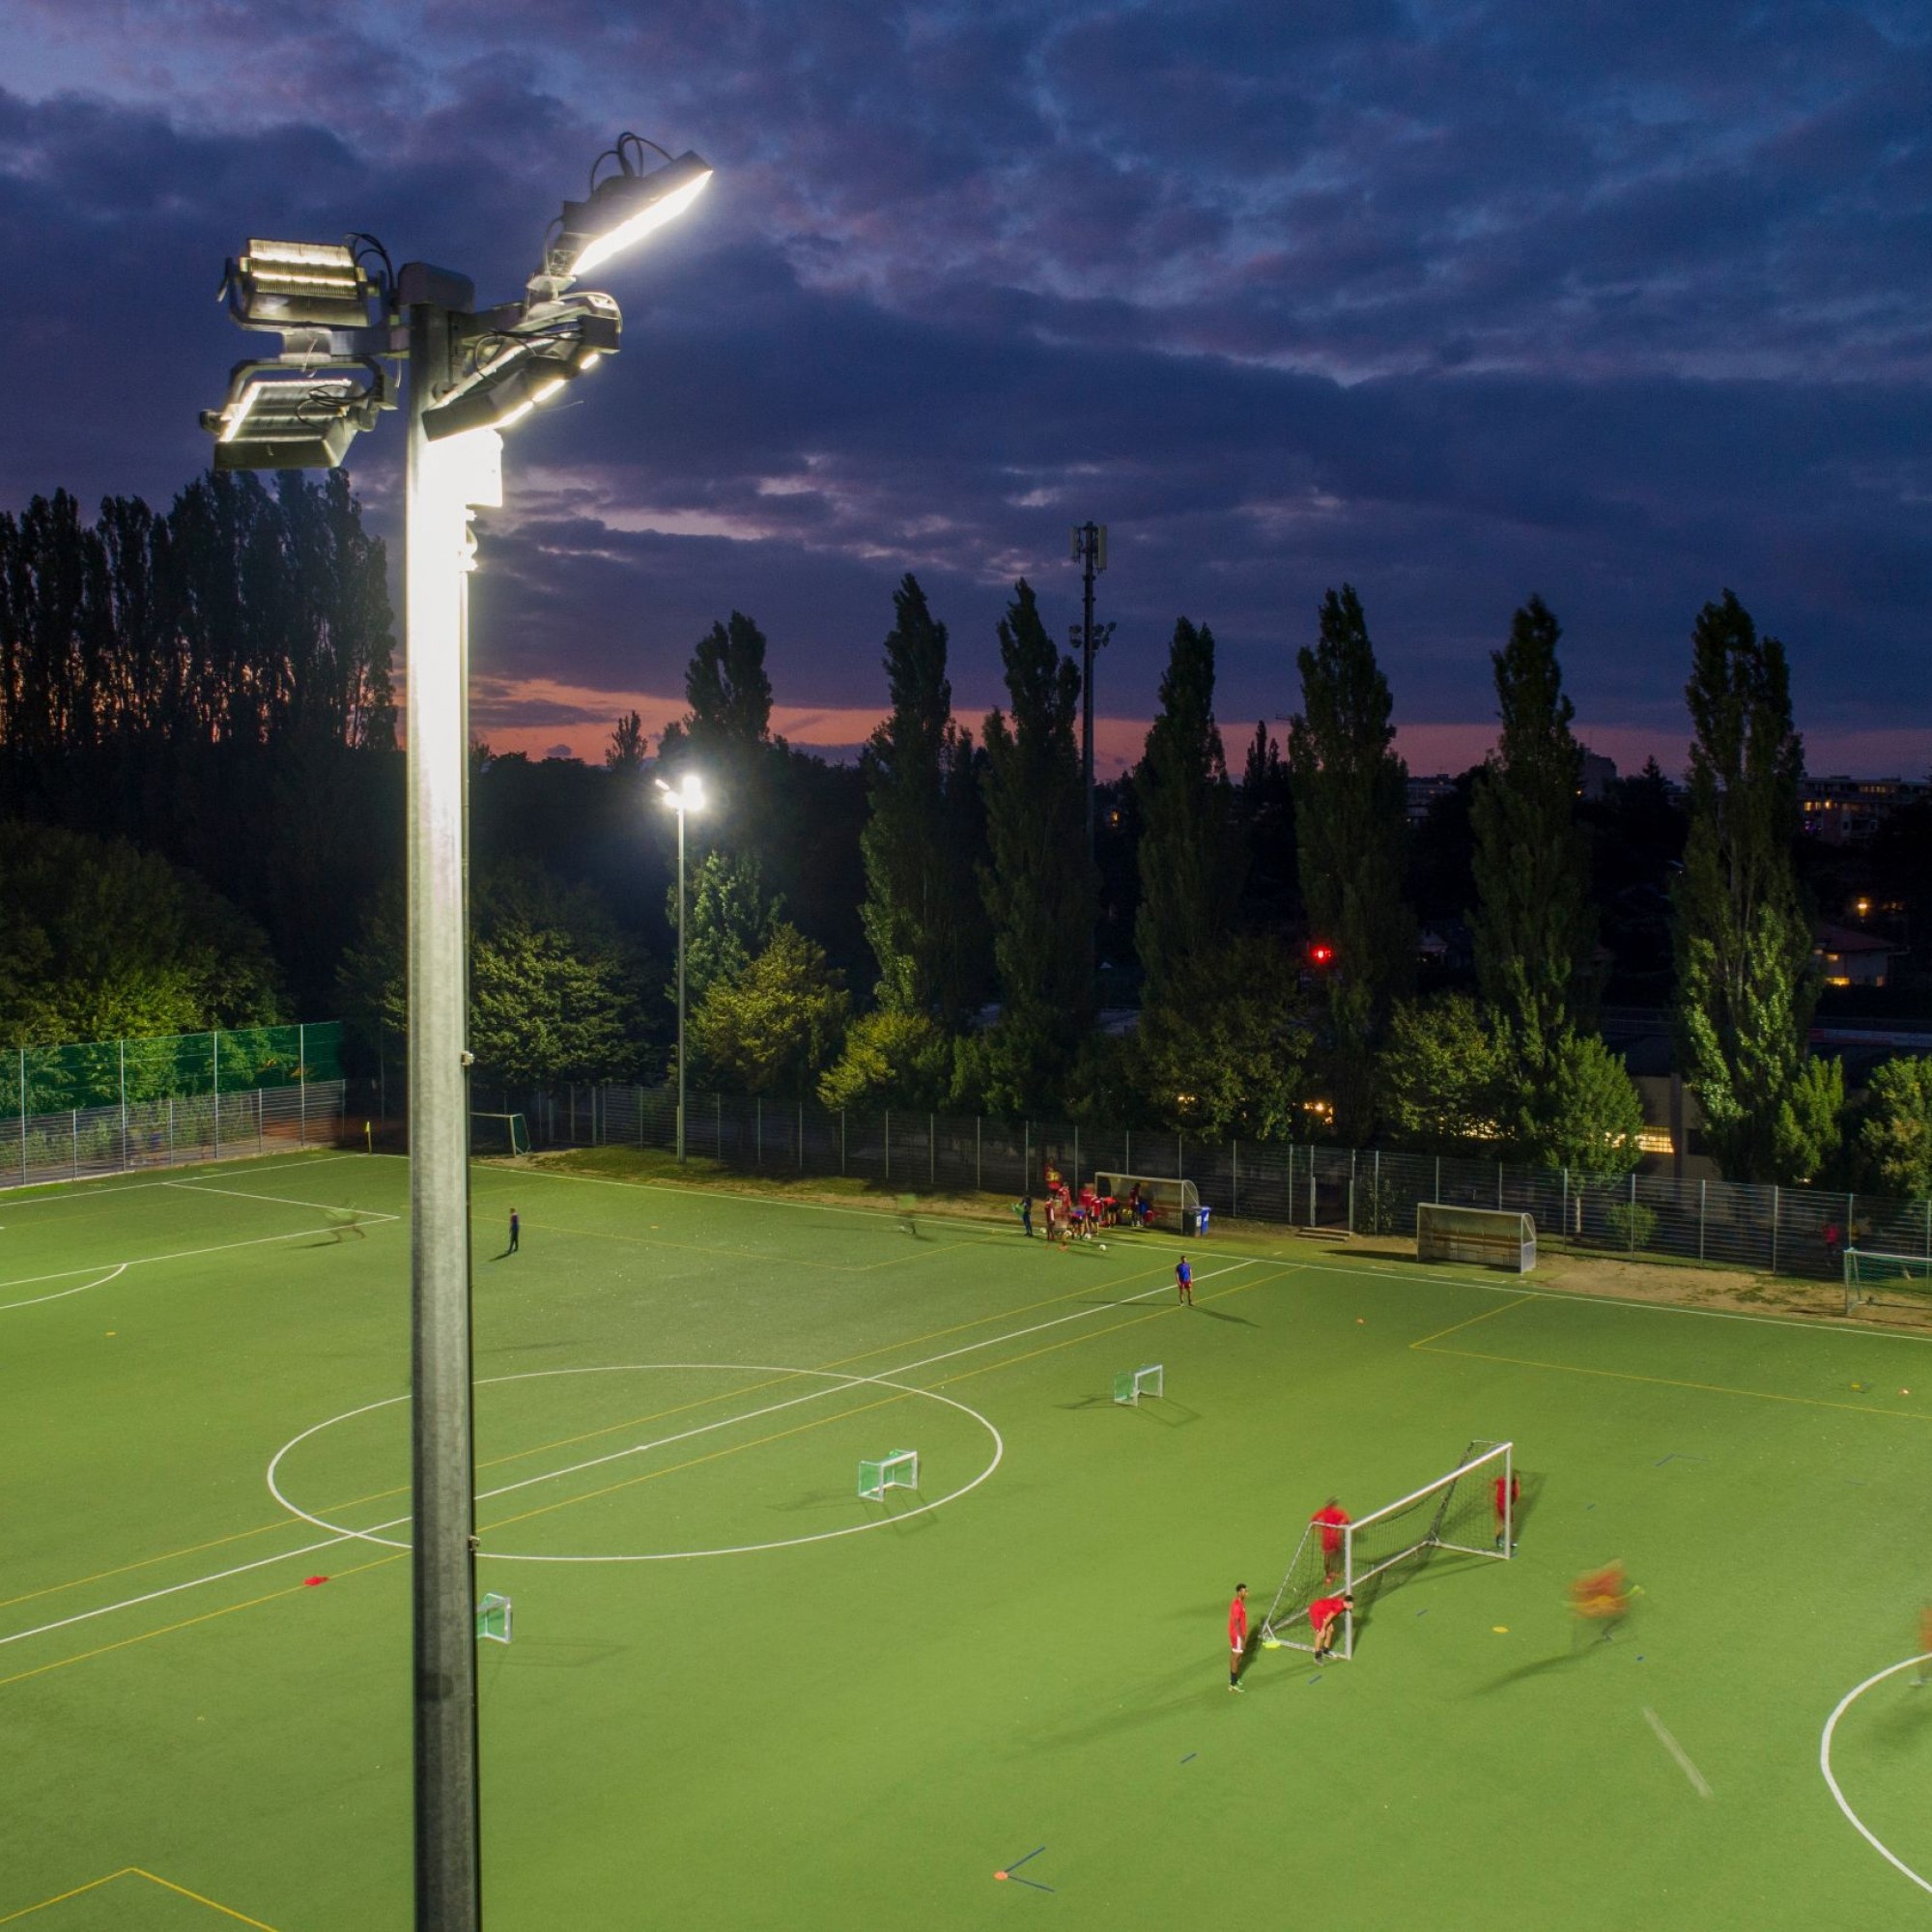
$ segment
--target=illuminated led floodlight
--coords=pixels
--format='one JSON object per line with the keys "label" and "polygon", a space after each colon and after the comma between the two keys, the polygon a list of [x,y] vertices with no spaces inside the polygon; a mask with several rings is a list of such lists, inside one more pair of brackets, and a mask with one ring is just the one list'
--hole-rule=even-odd
{"label": "illuminated led floodlight", "polygon": [[384,399],[379,375],[373,384],[353,374],[281,370],[275,365],[243,365],[237,373],[228,400],[220,410],[202,412],[201,426],[215,436],[214,468],[220,471],[337,468],[357,433],[372,426]]}
{"label": "illuminated led floodlight", "polygon": [[688,152],[648,173],[637,173],[630,157],[632,149],[645,146],[636,135],[621,136],[615,150],[622,170],[596,183],[584,202],[565,202],[556,235],[547,250],[541,277],[560,283],[584,275],[675,218],[690,207],[714,172],[696,153]]}
{"label": "illuminated led floodlight", "polygon": [[530,304],[512,328],[490,331],[479,339],[491,346],[477,354],[472,371],[451,392],[425,408],[422,417],[425,435],[434,441],[482,427],[506,428],[559,393],[568,382],[593,368],[621,346],[621,317],[612,298],[601,293],[585,292],[565,298]]}
{"label": "illuminated led floodlight", "polygon": [[271,329],[297,327],[359,328],[369,325],[369,305],[377,290],[348,245],[250,240],[246,253],[229,262],[223,285],[233,318],[243,327]]}
{"label": "illuminated led floodlight", "polygon": [[694,773],[686,772],[675,788],[668,784],[661,779],[655,781],[658,788],[665,796],[663,802],[667,808],[681,812],[701,810],[705,804],[701,780]]}

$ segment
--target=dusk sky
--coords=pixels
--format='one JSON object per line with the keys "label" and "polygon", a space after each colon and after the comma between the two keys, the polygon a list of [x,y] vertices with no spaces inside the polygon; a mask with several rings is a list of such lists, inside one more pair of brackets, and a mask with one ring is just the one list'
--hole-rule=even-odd
{"label": "dusk sky", "polygon": [[[621,128],[706,156],[719,175],[682,225],[598,276],[626,308],[624,354],[509,438],[506,510],[487,518],[474,617],[478,727],[497,746],[597,755],[619,710],[674,716],[693,641],[735,606],[765,627],[781,730],[806,745],[851,745],[881,708],[891,587],[912,569],[952,632],[955,697],[972,727],[1000,695],[995,618],[1024,574],[1061,634],[1079,609],[1067,526],[1090,517],[1112,527],[1100,613],[1120,624],[1097,685],[1109,763],[1136,753],[1178,613],[1214,627],[1229,748],[1298,702],[1293,662],[1329,584],[1359,587],[1415,770],[1466,765],[1489,741],[1490,652],[1531,591],[1557,611],[1581,736],[1628,768],[1648,751],[1680,765],[1689,631],[1698,606],[1729,585],[1790,650],[1811,770],[1923,773],[1932,763],[1932,8],[1919,0],[1808,5],[1512,0],[1505,4],[851,5],[823,0],[272,7],[244,0],[0,0],[0,215],[13,367],[0,415],[0,507],[56,488],[168,500],[210,458],[197,419],[249,346],[214,300],[223,259],[252,235],[330,241],[352,228],[474,276],[485,301],[518,293],[555,208]],[[375,521],[393,535],[402,439],[393,419],[354,445],[351,472]]]}

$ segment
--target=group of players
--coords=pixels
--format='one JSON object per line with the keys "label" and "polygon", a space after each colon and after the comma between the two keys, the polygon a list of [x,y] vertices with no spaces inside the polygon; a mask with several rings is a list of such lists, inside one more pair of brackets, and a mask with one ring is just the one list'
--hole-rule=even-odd
{"label": "group of players", "polygon": [[[1045,1238],[1065,1244],[1074,1239],[1093,1239],[1098,1230],[1123,1225],[1144,1230],[1151,1225],[1155,1209],[1136,1180],[1124,1200],[1098,1193],[1092,1184],[1081,1184],[1077,1192],[1050,1161],[1044,1169],[1043,1223]],[[1034,1201],[1031,1189],[1013,1206],[1026,1235],[1032,1236]]]}

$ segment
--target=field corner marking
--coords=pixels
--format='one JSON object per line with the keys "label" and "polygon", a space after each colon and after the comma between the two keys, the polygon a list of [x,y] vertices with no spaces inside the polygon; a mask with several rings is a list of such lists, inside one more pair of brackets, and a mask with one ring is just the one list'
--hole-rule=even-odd
{"label": "field corner marking", "polygon": [[97,1889],[121,1878],[133,1874],[137,1868],[127,1866],[0,1918],[0,1925],[11,1924],[56,1905]]}
{"label": "field corner marking", "polygon": [[211,1909],[245,1925],[257,1928],[257,1932],[277,1932],[274,1928],[262,1921],[183,1886],[137,1866],[129,1866],[125,1871],[138,1876],[165,1889]]}

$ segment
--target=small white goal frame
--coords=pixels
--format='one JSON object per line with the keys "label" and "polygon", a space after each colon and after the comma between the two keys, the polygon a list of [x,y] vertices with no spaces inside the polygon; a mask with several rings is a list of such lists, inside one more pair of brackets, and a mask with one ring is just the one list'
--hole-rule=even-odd
{"label": "small white goal frame", "polygon": [[497,1592],[488,1592],[477,1602],[475,1616],[475,1634],[477,1639],[510,1644],[513,1639],[513,1620],[514,1606],[512,1599]]}
{"label": "small white goal frame", "polygon": [[1141,1396],[1146,1393],[1159,1399],[1164,1396],[1164,1365],[1156,1363],[1116,1373],[1113,1383],[1113,1403],[1122,1406],[1138,1406]]}
{"label": "small white goal frame", "polygon": [[915,1450],[895,1450],[879,1459],[862,1459],[859,1464],[858,1494],[862,1499],[882,1501],[892,1488],[905,1488],[917,1492],[919,1486],[919,1457]]}
{"label": "small white goal frame", "polygon": [[[1924,1309],[1932,1306],[1932,1259],[1848,1247],[1841,1254],[1845,1293],[1845,1314],[1852,1314],[1859,1306],[1887,1306]],[[1861,1264],[1868,1262],[1889,1264],[1883,1274],[1869,1281],[1861,1280]],[[1915,1292],[1888,1297],[1882,1291],[1901,1285],[1912,1288]]]}

